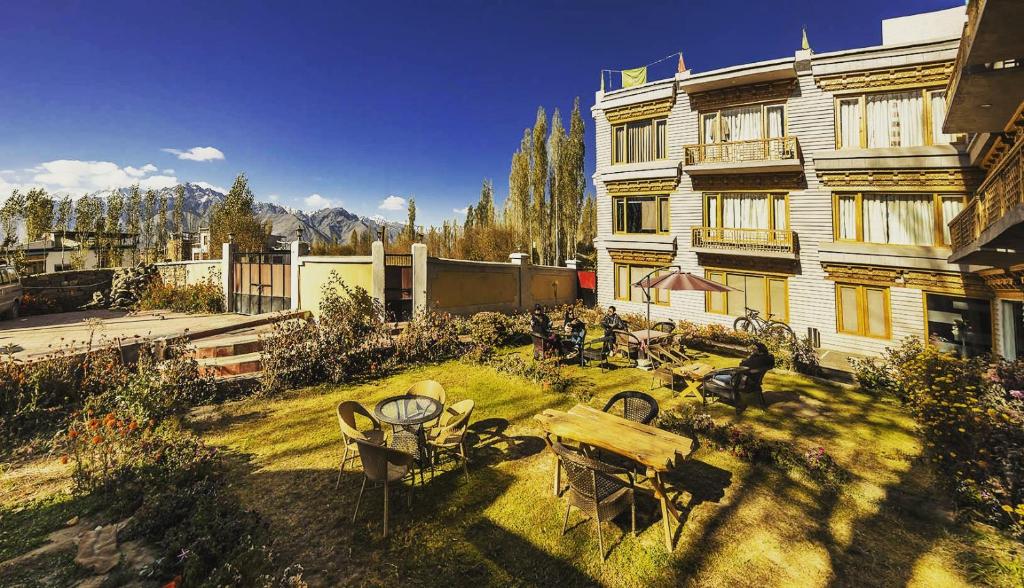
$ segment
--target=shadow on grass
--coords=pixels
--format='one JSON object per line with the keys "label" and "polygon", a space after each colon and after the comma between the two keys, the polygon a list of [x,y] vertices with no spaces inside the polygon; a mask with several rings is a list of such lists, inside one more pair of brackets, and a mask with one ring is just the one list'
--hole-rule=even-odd
{"label": "shadow on grass", "polygon": [[508,420],[500,418],[489,418],[472,423],[468,428],[467,441],[471,448],[470,452],[472,463],[481,464],[493,464],[503,461],[510,461],[525,458],[539,453],[544,447],[544,442],[540,437],[529,435],[510,436],[505,434],[510,424]]}

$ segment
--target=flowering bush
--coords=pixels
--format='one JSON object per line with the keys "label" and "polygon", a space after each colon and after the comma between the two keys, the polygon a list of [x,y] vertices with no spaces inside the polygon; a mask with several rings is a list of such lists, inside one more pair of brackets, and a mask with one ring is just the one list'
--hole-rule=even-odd
{"label": "flowering bush", "polygon": [[699,347],[711,342],[735,345],[749,345],[755,339],[749,333],[735,330],[722,324],[714,323],[699,325],[689,321],[681,320],[676,323],[676,333],[680,335],[683,342],[688,345]]}
{"label": "flowering bush", "polygon": [[565,392],[572,387],[572,379],[565,375],[561,367],[551,363],[528,360],[518,353],[510,353],[499,356],[492,356],[482,359],[483,363],[500,372],[515,376],[522,377],[528,380],[539,383],[545,388],[557,392]]}
{"label": "flowering bush", "polygon": [[134,307],[139,310],[168,310],[190,314],[223,312],[225,308],[225,303],[221,287],[211,279],[205,280],[195,284],[178,286],[173,284],[165,284],[161,279],[154,279],[149,284]]}
{"label": "flowering bush", "polygon": [[389,367],[399,367],[413,363],[442,361],[455,357],[461,353],[465,346],[460,339],[461,322],[447,313],[423,312],[413,317],[393,340],[394,352]]}
{"label": "flowering bush", "polygon": [[849,479],[849,474],[820,446],[806,448],[790,442],[760,439],[749,428],[729,423],[719,424],[706,412],[688,406],[679,411],[667,413],[661,417],[661,426],[694,437],[702,437],[719,450],[725,450],[745,461],[770,465],[786,470],[795,469],[801,471],[827,488],[837,489]]}
{"label": "flowering bush", "polygon": [[992,362],[987,358],[964,358],[940,351],[934,346],[908,340],[896,348],[888,350],[881,361],[856,363],[857,374],[863,388],[873,393],[889,395],[901,399],[915,419],[925,439],[929,456],[944,475],[959,504],[968,512],[984,520],[1009,529],[1019,537],[1024,537],[1024,530],[1018,509],[1024,502],[1024,397],[1018,390],[1006,388],[1018,384],[1019,366],[1012,362]]}

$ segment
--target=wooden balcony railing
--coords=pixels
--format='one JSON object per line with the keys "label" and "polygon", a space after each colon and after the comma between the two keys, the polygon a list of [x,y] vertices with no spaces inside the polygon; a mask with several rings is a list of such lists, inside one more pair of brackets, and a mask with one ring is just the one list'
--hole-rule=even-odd
{"label": "wooden balcony railing", "polygon": [[1016,144],[990,172],[975,194],[960,213],[950,221],[951,245],[954,251],[971,244],[985,230],[1016,206],[1024,205],[1024,138]]}
{"label": "wooden balcony railing", "polygon": [[731,163],[751,161],[793,160],[798,157],[796,136],[781,137],[718,143],[689,145],[685,147],[685,165],[693,165],[709,163]]}
{"label": "wooden balcony railing", "polygon": [[754,252],[767,252],[792,253],[796,251],[795,236],[793,230],[781,229],[755,229],[700,226],[692,228],[692,244],[693,248],[749,251]]}

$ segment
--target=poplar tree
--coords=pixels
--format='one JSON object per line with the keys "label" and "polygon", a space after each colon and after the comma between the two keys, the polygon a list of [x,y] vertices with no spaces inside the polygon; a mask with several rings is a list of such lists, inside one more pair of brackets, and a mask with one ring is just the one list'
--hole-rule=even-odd
{"label": "poplar tree", "polygon": [[184,204],[186,192],[184,185],[180,184],[175,188],[176,197],[173,208],[172,219],[173,228],[179,239],[185,230],[184,221]]}
{"label": "poplar tree", "polygon": [[561,259],[562,251],[561,243],[565,237],[565,229],[562,216],[563,208],[562,187],[565,169],[564,153],[568,138],[563,127],[559,110],[557,108],[553,111],[551,129],[548,145],[549,165],[549,186],[550,202],[548,223],[549,227],[549,237],[552,244],[551,248],[552,262],[557,265]]}
{"label": "poplar tree", "polygon": [[30,242],[41,238],[44,233],[51,228],[53,222],[54,204],[53,200],[43,188],[33,188],[26,195],[23,203],[26,231],[26,240]]}
{"label": "poplar tree", "polygon": [[[584,203],[584,196],[587,184],[587,179],[585,173],[585,130],[584,121],[580,111],[579,97],[574,102],[570,123],[568,139],[564,148],[565,174],[566,176],[561,185],[563,193],[566,212],[566,227],[572,229],[572,238],[568,240],[569,252],[567,257],[575,257],[578,243],[582,240],[579,233]],[[596,223],[596,210],[593,217]],[[596,231],[591,240],[596,236]]]}
{"label": "poplar tree", "polygon": [[0,208],[0,227],[4,234],[3,248],[6,258],[10,247],[18,242],[17,228],[20,220],[24,212],[25,198],[16,188]]}
{"label": "poplar tree", "polygon": [[531,245],[533,236],[533,228],[530,219],[530,168],[529,159],[532,148],[531,134],[529,129],[525,129],[521,141],[520,147],[513,156],[509,178],[509,202],[505,216],[506,222],[510,224],[519,236],[521,245],[528,250]]}
{"label": "poplar tree", "polygon": [[542,264],[546,261],[544,255],[548,248],[549,240],[547,216],[548,204],[546,194],[548,180],[547,137],[547,120],[544,108],[540,106],[538,110],[532,134],[532,154],[530,159],[531,215],[533,238],[531,244],[531,248],[537,244],[539,260]]}
{"label": "poplar tree", "polygon": [[476,210],[476,222],[477,226],[486,227],[494,226],[496,221],[496,215],[494,201],[494,191],[493,182],[489,179],[484,179],[481,190],[481,195]]}
{"label": "poplar tree", "polygon": [[416,240],[416,231],[415,227],[416,219],[416,207],[414,198],[410,197],[408,201],[407,210],[408,215],[407,222],[404,232],[405,237],[409,243],[414,243]]}
{"label": "poplar tree", "polygon": [[113,267],[120,266],[122,262],[122,251],[117,247],[121,230],[121,220],[124,207],[124,198],[120,190],[114,189],[107,198],[107,207],[105,221],[105,234],[102,239],[102,248],[107,265]]}
{"label": "poplar tree", "polygon": [[132,234],[136,240],[136,251],[133,251],[133,263],[137,258],[137,249],[142,246],[140,236],[141,228],[140,224],[141,220],[142,198],[138,184],[131,186],[126,208],[126,232]]}
{"label": "poplar tree", "polygon": [[140,215],[142,220],[143,232],[145,236],[145,243],[147,252],[151,251],[155,246],[155,217],[157,213],[157,195],[155,191],[151,189],[146,191],[143,206]]}
{"label": "poplar tree", "polygon": [[224,200],[213,207],[210,218],[210,239],[211,257],[220,258],[223,243],[227,242],[230,234],[234,234],[234,240],[240,251],[251,252],[261,251],[265,248],[267,235],[255,212],[255,199],[249,187],[244,173],[239,173]]}
{"label": "poplar tree", "polygon": [[167,192],[161,191],[158,202],[157,231],[156,235],[158,250],[162,256],[166,251],[167,239],[168,201]]}
{"label": "poplar tree", "polygon": [[55,214],[54,224],[54,228],[61,233],[61,266],[65,265],[64,253],[65,249],[65,242],[64,235],[69,229],[71,219],[73,210],[73,203],[70,195],[65,195],[58,202]]}

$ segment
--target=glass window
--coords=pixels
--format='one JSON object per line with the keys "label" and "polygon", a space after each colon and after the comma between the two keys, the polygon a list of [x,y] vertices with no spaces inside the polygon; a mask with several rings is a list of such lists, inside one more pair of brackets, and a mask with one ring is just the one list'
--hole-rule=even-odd
{"label": "glass window", "polygon": [[778,320],[788,320],[788,286],[786,278],[736,272],[706,271],[707,279],[730,286],[733,290],[723,293],[708,293],[706,297],[706,312],[742,316],[748,307],[759,311],[765,318],[770,312]]}
{"label": "glass window", "polygon": [[655,159],[665,159],[667,156],[667,119],[662,119],[655,121]]}
{"label": "glass window", "polygon": [[890,338],[890,316],[888,288],[873,287],[858,285],[836,284],[837,330],[842,333],[881,338]]}
{"label": "glass window", "polygon": [[923,126],[924,119],[922,94],[918,91],[910,91],[870,95],[866,97],[867,130],[868,148],[887,147],[903,147],[923,145],[925,136]]}
{"label": "glass window", "polygon": [[613,128],[613,163],[625,162],[625,126],[618,126]]}
{"label": "glass window", "polygon": [[667,157],[667,119],[661,118],[629,122],[625,124],[614,126],[612,134],[613,143],[612,150],[612,163],[633,163],[650,161]]}
{"label": "glass window", "polygon": [[930,195],[878,194],[865,194],[862,200],[863,238],[864,242],[911,245],[935,245],[935,219],[934,198]]}
{"label": "glass window", "polygon": [[1011,360],[1024,357],[1024,303],[1014,301],[1002,300],[1001,305],[1001,311],[1002,357]]}
{"label": "glass window", "polygon": [[963,209],[964,205],[964,197],[959,195],[945,195],[941,197],[942,217],[943,243],[947,244],[951,243],[950,229],[948,223],[952,221]]}
{"label": "glass window", "polygon": [[[723,292],[714,292],[708,293],[707,304],[707,312],[727,314],[726,299],[726,294]],[[725,283],[724,273],[720,272],[707,272],[706,276],[710,280],[723,284]]]}
{"label": "glass window", "polygon": [[[647,301],[643,288],[633,285],[651,273],[657,267],[646,265],[635,265],[626,263],[622,264],[616,263],[614,267],[615,283],[615,299],[619,300],[646,303]],[[668,305],[670,301],[669,291],[655,288],[650,290],[652,304]],[[651,275],[656,277],[669,270],[661,270]]]}
{"label": "glass window", "polygon": [[616,232],[631,234],[644,234],[665,233],[669,231],[670,225],[670,205],[668,196],[632,196],[628,197],[617,197],[614,201],[614,226]]}
{"label": "glass window", "polygon": [[659,232],[666,233],[670,231],[671,207],[669,198],[665,197],[663,198],[659,198]]}
{"label": "glass window", "polygon": [[838,132],[839,147],[851,147],[856,148],[861,146],[861,110],[859,98],[840,100],[838,104],[839,134]]}
{"label": "glass window", "polygon": [[625,265],[615,264],[615,299],[620,300],[629,300],[630,287],[629,276],[629,266]]}
{"label": "glass window", "polygon": [[928,92],[931,123],[931,143],[936,145],[952,143],[955,139],[954,135],[946,134],[942,132],[942,127],[946,113],[946,89]]}
{"label": "glass window", "polygon": [[933,342],[940,350],[971,357],[991,353],[992,349],[992,322],[991,307],[988,300],[956,297],[925,292],[927,313],[926,317],[929,340]]}
{"label": "glass window", "polygon": [[705,194],[705,226],[744,229],[786,229],[788,225],[786,198],[785,194],[749,193],[732,192],[717,194]]}

